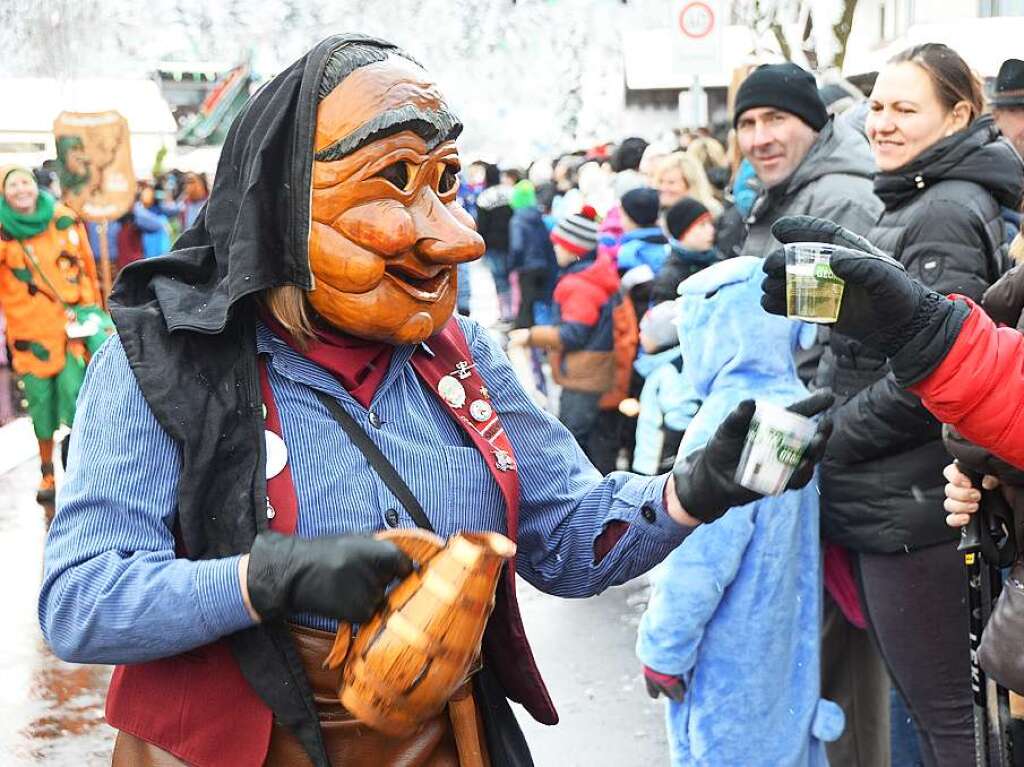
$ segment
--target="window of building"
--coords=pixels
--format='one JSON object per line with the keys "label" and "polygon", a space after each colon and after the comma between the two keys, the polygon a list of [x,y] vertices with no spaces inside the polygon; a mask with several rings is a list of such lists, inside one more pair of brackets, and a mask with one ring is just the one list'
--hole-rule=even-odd
{"label": "window of building", "polygon": [[46,144],[41,142],[21,141],[0,141],[0,154],[38,153],[46,150]]}
{"label": "window of building", "polygon": [[1019,16],[1024,15],[1024,0],[979,0],[979,16],[984,17],[1007,16]]}

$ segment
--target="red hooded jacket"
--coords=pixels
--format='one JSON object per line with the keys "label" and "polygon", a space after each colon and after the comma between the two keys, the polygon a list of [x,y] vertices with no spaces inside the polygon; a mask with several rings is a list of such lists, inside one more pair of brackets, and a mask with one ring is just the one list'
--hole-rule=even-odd
{"label": "red hooded jacket", "polygon": [[924,405],[940,420],[953,426],[970,441],[985,448],[1016,467],[1024,468],[1024,335],[1012,328],[998,326],[970,299],[956,296],[970,305],[971,311],[953,345],[939,366],[926,378],[910,389],[921,398]]}

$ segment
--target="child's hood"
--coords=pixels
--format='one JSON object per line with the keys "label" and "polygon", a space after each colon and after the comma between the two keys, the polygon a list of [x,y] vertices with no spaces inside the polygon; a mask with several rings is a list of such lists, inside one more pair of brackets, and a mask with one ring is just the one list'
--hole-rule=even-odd
{"label": "child's hood", "polygon": [[679,288],[680,321],[679,326],[685,373],[701,398],[706,400],[713,391],[725,387],[745,393],[753,399],[769,388],[803,388],[797,376],[793,353],[800,343],[807,349],[813,342],[817,332],[814,326],[766,313],[760,305],[763,260],[755,257],[738,257],[712,265],[682,282]]}

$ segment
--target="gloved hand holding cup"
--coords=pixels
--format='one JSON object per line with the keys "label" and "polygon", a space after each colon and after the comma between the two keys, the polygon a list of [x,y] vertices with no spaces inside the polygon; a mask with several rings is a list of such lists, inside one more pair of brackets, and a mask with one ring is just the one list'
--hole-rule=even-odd
{"label": "gloved hand holding cup", "polygon": [[763,495],[778,495],[785,492],[792,476],[816,433],[817,427],[812,419],[770,402],[757,401],[735,475],[735,481],[744,487]]}

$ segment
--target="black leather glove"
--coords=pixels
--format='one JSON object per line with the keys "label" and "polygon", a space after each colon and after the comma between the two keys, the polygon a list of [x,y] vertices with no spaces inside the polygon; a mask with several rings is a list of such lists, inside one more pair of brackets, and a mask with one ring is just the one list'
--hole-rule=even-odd
{"label": "black leather glove", "polygon": [[[677,498],[687,513],[705,523],[718,519],[730,508],[747,504],[764,496],[739,485],[734,479],[755,407],[754,400],[744,400],[728,415],[704,448],[695,451],[677,461],[673,470]],[[814,467],[823,455],[832,427],[829,418],[823,418],[818,422],[816,432],[787,485],[788,490],[804,487],[813,476]],[[834,403],[834,395],[825,388],[789,406],[787,410],[811,418],[825,411]]]}
{"label": "black leather glove", "polygon": [[[905,386],[914,383],[932,371],[948,350],[968,310],[926,288],[908,275],[900,263],[875,247],[865,239],[830,221],[806,216],[781,217],[772,227],[772,234],[781,242],[822,242],[836,246],[831,261],[832,271],[846,283],[839,314],[834,330],[890,357],[898,381]],[[778,248],[765,260],[762,305],[770,313],[786,315],[784,250]]]}
{"label": "black leather glove", "polygon": [[363,623],[369,619],[384,599],[386,586],[393,580],[408,575],[413,569],[412,561],[392,543],[361,536],[334,536],[309,539],[264,530],[257,536],[250,552],[247,585],[252,606],[265,622],[280,619],[292,611],[307,611],[353,623]]}
{"label": "black leather glove", "polygon": [[685,698],[686,688],[685,683],[678,677],[658,672],[645,665],[643,671],[645,684],[648,695],[653,699],[657,699],[659,695],[663,695],[681,704]]}

